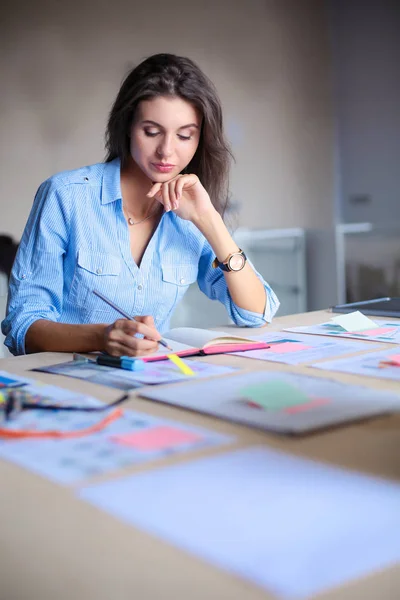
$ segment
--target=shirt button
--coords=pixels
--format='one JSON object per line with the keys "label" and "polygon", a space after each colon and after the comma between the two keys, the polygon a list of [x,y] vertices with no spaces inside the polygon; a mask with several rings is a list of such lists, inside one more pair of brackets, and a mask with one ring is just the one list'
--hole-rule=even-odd
{"label": "shirt button", "polygon": [[143,287],[140,283],[137,287],[137,288],[139,291],[143,289]]}
{"label": "shirt button", "polygon": [[22,280],[26,279],[26,275],[24,273],[21,277],[21,279],[24,279]]}
{"label": "shirt button", "polygon": [[181,284],[184,284],[185,283],[185,279],[183,278],[181,278],[180,281]]}
{"label": "shirt button", "polygon": [[103,272],[101,268],[98,268],[96,271],[96,273],[100,275],[101,273],[102,275],[102,271]]}
{"label": "shirt button", "polygon": [[89,180],[89,178],[88,177],[84,177],[84,181],[88,182]]}

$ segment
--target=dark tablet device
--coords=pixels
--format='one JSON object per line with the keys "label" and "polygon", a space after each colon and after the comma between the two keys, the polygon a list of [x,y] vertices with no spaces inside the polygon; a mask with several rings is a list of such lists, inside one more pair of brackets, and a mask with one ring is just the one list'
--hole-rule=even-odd
{"label": "dark tablet device", "polygon": [[390,298],[389,296],[384,298],[379,298],[366,301],[357,302],[346,304],[338,305],[331,307],[332,312],[339,313],[348,313],[359,310],[364,314],[386,317],[393,317],[400,318],[400,297]]}

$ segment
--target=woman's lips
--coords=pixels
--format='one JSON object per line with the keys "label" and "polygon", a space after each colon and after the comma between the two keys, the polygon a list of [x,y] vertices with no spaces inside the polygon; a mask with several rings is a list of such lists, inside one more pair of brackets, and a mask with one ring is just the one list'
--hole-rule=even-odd
{"label": "woman's lips", "polygon": [[174,169],[175,165],[166,163],[152,163],[152,166],[158,171],[162,173],[168,173],[172,171]]}

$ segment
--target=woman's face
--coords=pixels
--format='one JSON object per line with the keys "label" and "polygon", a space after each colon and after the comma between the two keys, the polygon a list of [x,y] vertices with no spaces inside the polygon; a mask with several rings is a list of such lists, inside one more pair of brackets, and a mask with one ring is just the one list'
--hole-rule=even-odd
{"label": "woman's face", "polygon": [[178,97],[160,96],[139,103],[131,130],[130,143],[130,151],[134,162],[152,182],[165,182],[177,176],[189,163],[193,157],[199,144],[201,123],[201,116],[198,111],[191,103]]}

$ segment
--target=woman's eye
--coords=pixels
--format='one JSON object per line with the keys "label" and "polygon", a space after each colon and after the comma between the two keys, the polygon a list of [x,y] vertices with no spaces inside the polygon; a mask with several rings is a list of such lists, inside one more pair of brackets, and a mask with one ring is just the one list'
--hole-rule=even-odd
{"label": "woman's eye", "polygon": [[191,139],[191,136],[185,136],[178,134],[178,137],[179,139],[187,141]]}
{"label": "woman's eye", "polygon": [[158,135],[158,132],[154,132],[145,130],[145,135],[149,137],[154,137]]}

